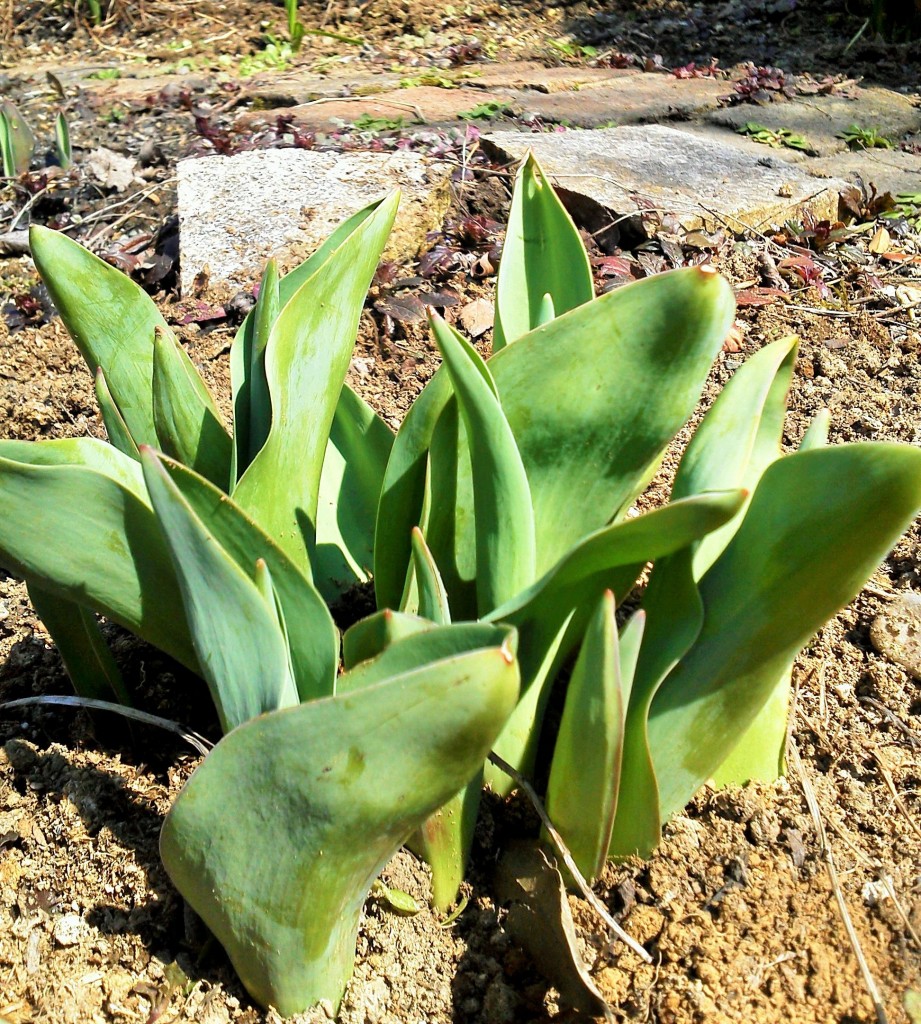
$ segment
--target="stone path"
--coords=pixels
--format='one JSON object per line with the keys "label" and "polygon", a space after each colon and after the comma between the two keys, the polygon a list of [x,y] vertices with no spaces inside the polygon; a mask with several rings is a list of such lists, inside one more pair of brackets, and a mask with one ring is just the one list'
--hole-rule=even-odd
{"label": "stone path", "polygon": [[[855,88],[846,96],[822,95],[763,105],[725,105],[732,82],[713,78],[680,79],[669,74],[581,67],[546,67],[534,62],[474,65],[454,74],[454,88],[431,84],[432,70],[409,80],[393,74],[339,71],[327,76],[297,70],[259,75],[247,81],[241,99],[251,107],[236,116],[238,130],[255,130],[284,116],[306,129],[328,133],[367,117],[402,123],[406,131],[471,124],[471,111],[504,111],[491,119],[480,117],[481,143],[511,162],[533,150],[583,222],[597,230],[630,217],[642,205],[675,214],[685,228],[767,229],[810,212],[818,219],[836,220],[840,195],[858,177],[886,192],[921,192],[921,154],[893,150],[850,151],[841,135],[853,125],[876,129],[895,140],[921,133],[920,98],[875,87]],[[343,178],[340,211],[357,206],[351,183],[353,156],[279,151],[186,162],[180,165],[180,213],[182,218],[183,280],[187,285],[206,261],[214,280],[238,284],[274,250],[289,259],[325,238],[329,217],[315,215],[320,193],[328,204],[339,190],[334,179]],[[427,166],[433,192],[430,211],[440,209],[439,190],[445,183],[444,166],[418,157],[411,170],[401,156],[386,154],[362,154],[363,192],[408,184],[413,198],[406,208],[400,255],[410,255],[432,225],[418,194],[420,168]],[[737,132],[749,121],[806,137],[808,150],[767,147]],[[522,120],[548,128],[561,124],[572,130],[530,131]],[[245,262],[235,241],[247,238]],[[281,221],[272,210],[287,209]],[[279,188],[288,198],[278,203]]]}
{"label": "stone path", "polygon": [[[873,87],[848,87],[846,95],[812,95],[761,105],[726,105],[733,82],[709,77],[680,79],[669,73],[577,67],[548,67],[534,61],[471,64],[452,71],[421,68],[413,77],[341,65],[328,75],[301,68],[259,74],[244,81],[234,107],[224,113],[239,131],[252,131],[286,116],[305,129],[328,133],[370,118],[401,124],[407,132],[477,124],[487,145],[511,161],[533,148],[556,183],[599,226],[635,212],[638,200],[677,215],[686,227],[766,228],[808,212],[820,219],[837,217],[837,195],[858,178],[892,194],[921,192],[921,96]],[[207,261],[214,282],[239,283],[274,250],[296,254],[323,239],[328,221],[311,213],[331,200],[336,172],[328,169],[328,153],[314,167],[309,158],[274,149],[266,153],[192,161],[180,165],[180,214],[183,219],[183,279],[187,286]],[[417,224],[408,216],[400,256],[411,255],[431,225],[426,213],[441,210],[445,173],[429,161],[399,161],[386,154],[365,154],[361,161],[368,181],[358,197],[346,182],[342,203],[353,208],[377,182],[379,192],[399,184],[410,188]],[[98,103],[156,103],[163,89],[207,90],[208,76],[168,76],[128,66],[114,82],[90,79],[93,68],[56,69],[56,74],[87,92]],[[851,151],[842,135],[853,125],[878,131],[893,141],[910,140],[916,152],[894,148]],[[804,137],[806,150],[762,145],[737,131],[749,122]],[[254,258],[243,263],[236,240],[243,235]],[[36,66],[22,71],[40,78],[47,69]],[[348,160],[338,156],[336,166],[345,174]],[[242,211],[258,210],[255,220]]]}

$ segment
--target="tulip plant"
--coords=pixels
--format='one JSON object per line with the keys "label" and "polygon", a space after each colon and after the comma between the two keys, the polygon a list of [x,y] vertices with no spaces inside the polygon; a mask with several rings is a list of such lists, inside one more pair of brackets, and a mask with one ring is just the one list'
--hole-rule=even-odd
{"label": "tulip plant", "polygon": [[[827,419],[820,415],[796,453],[782,454],[780,444],[797,343],[790,338],[767,346],[740,368],[704,418],[684,454],[668,505],[638,515],[634,505],[696,403],[735,314],[730,286],[707,266],[672,272],[594,298],[589,262],[577,231],[534,160],[520,169],[497,287],[493,350],[487,359],[437,315],[430,322],[443,362],[395,434],[344,382],[365,294],[393,220],[397,196],[373,204],[344,223],[305,264],[282,278],[270,262],[254,309],[231,347],[233,426],[230,430],[192,363],[149,298],[128,279],[61,235],[33,228],[32,253],[65,323],[96,376],[96,391],[110,444],[89,438],[33,443],[0,440],[0,562],[23,577],[80,694],[131,699],[99,632],[96,612],[127,627],[205,677],[226,734],[187,783],[165,821],[160,850],[174,883],[219,938],[253,997],[287,1015],[324,998],[337,1005],[350,974],[361,905],[382,863],[405,841],[430,861],[435,906],[449,907],[462,879],[483,779],[503,794],[513,783],[486,760],[491,749],[525,777],[546,781],[546,805],[584,874],[594,878],[608,858],[651,852],[666,822],[708,778],[737,781],[781,771],[791,664],[815,630],[856,593],[921,505],[921,451],[896,444],[826,445]],[[348,629],[341,641],[327,606],[372,568],[379,611]],[[651,562],[649,582],[627,618],[617,612]],[[544,720],[552,692],[559,692],[563,718],[550,737]]]}

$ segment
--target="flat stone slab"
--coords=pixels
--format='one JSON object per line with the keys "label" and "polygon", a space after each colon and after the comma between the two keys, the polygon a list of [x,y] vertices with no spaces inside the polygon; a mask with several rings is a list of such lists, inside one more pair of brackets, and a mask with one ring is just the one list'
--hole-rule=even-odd
{"label": "flat stone slab", "polygon": [[823,157],[847,150],[847,143],[837,136],[855,123],[865,129],[875,129],[894,140],[913,132],[921,131],[921,108],[914,97],[877,87],[859,89],[856,100],[833,96],[820,96],[805,100],[794,100],[761,105],[741,104],[712,111],[707,117],[711,123],[734,129],[740,128],[752,120],[773,130],[784,128],[805,137],[811,152]]}
{"label": "flat stone slab", "polygon": [[249,111],[237,118],[236,126],[249,126],[274,122],[280,113],[292,118],[300,125],[309,128],[328,130],[334,123],[342,121],[351,123],[364,116],[402,122],[406,125],[451,122],[457,121],[461,114],[473,110],[491,99],[507,104],[509,111],[519,112],[522,106],[515,101],[516,93],[494,95],[489,92],[468,87],[447,89],[430,86],[419,86],[356,97],[340,97],[316,100],[278,110]]}
{"label": "flat stone slab", "polygon": [[521,159],[531,149],[560,190],[584,197],[614,219],[640,210],[636,197],[654,204],[657,209],[675,214],[686,229],[727,227],[731,229],[754,228],[762,231],[807,209],[820,219],[836,219],[839,191],[849,186],[841,180],[817,180],[798,168],[766,156],[762,158],[743,152],[731,145],[713,141],[662,124],[601,129],[591,132],[576,131],[539,134],[500,132],[485,134],[484,139],[508,158]]}
{"label": "flat stone slab", "polygon": [[330,76],[319,75],[302,69],[295,69],[287,71],[263,72],[253,76],[243,83],[243,91],[246,98],[258,102],[265,107],[297,105],[328,98],[370,95],[398,88],[402,75],[382,72],[343,72]]}
{"label": "flat stone slab", "polygon": [[921,680],[921,597],[914,595],[907,595],[892,603],[890,607],[873,621],[870,630],[870,639],[876,649],[885,656],[908,670],[916,679]]}
{"label": "flat stone slab", "polygon": [[416,256],[425,242],[426,232],[440,228],[449,204],[451,166],[413,153],[336,153],[283,149],[183,160],[177,166],[180,227],[180,263],[182,292],[190,295],[196,276],[206,271],[216,292],[233,292],[258,280],[267,258],[277,257],[281,271],[288,271],[309,256],[339,223],[373,200],[399,187],[403,193],[397,220],[384,254],[387,259],[400,260]]}
{"label": "flat stone slab", "polygon": [[891,192],[894,196],[900,193],[921,193],[921,155],[894,150],[875,150],[848,151],[823,160],[810,161],[806,169],[813,174],[825,174],[854,181],[858,176],[868,185],[872,183],[879,193]]}
{"label": "flat stone slab", "polygon": [[463,81],[464,85],[475,88],[491,89],[528,89],[543,93],[555,93],[563,91],[573,91],[588,87],[602,86],[620,78],[638,75],[636,70],[570,66],[548,67],[535,61],[514,61],[500,64],[467,65],[467,69],[471,72],[470,77]]}
{"label": "flat stone slab", "polygon": [[720,97],[726,94],[726,82],[710,78],[687,79],[681,80],[669,75],[629,72],[600,85],[587,85],[574,92],[554,92],[547,94],[533,90],[525,90],[517,93],[517,101],[525,115],[534,115],[547,122],[566,123],[576,127],[591,128],[613,124],[619,125],[668,120],[698,116],[716,108]]}

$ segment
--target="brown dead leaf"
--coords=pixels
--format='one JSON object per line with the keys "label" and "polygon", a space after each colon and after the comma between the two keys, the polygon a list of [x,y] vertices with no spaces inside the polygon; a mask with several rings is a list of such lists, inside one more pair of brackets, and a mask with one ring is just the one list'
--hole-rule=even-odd
{"label": "brown dead leaf", "polygon": [[869,243],[869,252],[879,255],[888,252],[891,245],[891,237],[889,232],[884,226],[880,226],[871,239]]}
{"label": "brown dead leaf", "polygon": [[494,307],[492,302],[482,297],[473,300],[465,305],[460,311],[459,318],[461,324],[468,335],[475,340],[493,326],[494,316]]}

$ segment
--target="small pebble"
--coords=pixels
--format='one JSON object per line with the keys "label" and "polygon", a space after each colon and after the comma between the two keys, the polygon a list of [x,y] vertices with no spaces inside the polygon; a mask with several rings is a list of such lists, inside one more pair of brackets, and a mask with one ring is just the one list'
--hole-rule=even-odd
{"label": "small pebble", "polygon": [[82,917],[77,914],[65,914],[56,920],[53,929],[53,938],[57,945],[64,947],[69,947],[78,944],[82,937],[85,927]]}
{"label": "small pebble", "polygon": [[906,669],[917,679],[921,679],[921,598],[914,595],[907,595],[901,599],[892,602],[888,608],[873,621],[870,630],[870,638],[874,647],[882,654]]}

